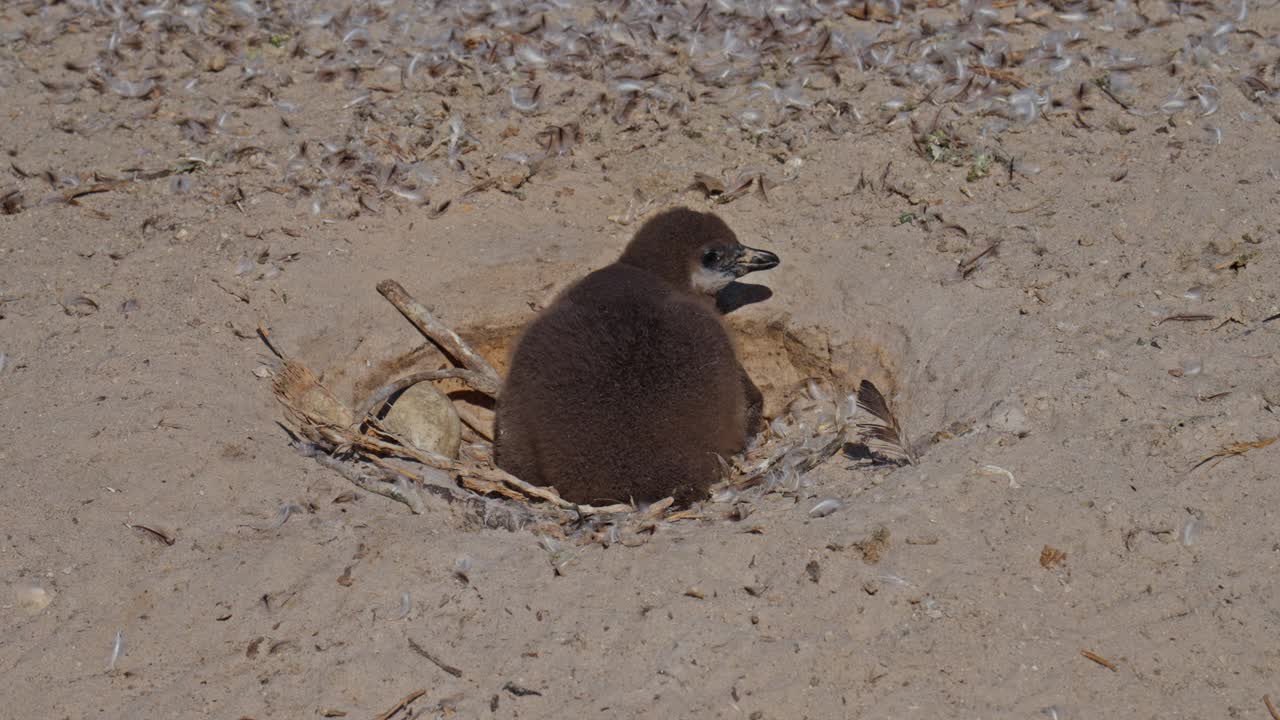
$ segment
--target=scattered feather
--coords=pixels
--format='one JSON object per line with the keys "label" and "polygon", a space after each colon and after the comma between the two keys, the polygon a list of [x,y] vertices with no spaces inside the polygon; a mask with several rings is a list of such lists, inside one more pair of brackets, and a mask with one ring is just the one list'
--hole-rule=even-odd
{"label": "scattered feather", "polygon": [[278,529],[284,525],[294,512],[306,512],[307,509],[303,506],[295,503],[286,503],[279,507],[272,522],[265,526],[254,528],[263,531],[270,531]]}
{"label": "scattered feather", "polygon": [[833,498],[826,498],[821,500],[812,507],[809,512],[810,517],[817,518],[825,517],[832,514],[843,507],[843,503],[837,499]]}
{"label": "scattered feather", "polygon": [[110,655],[108,667],[108,672],[113,672],[116,668],[117,664],[122,657],[125,651],[124,639],[122,630],[118,630],[114,638]]}
{"label": "scattered feather", "polygon": [[1194,544],[1198,536],[1203,523],[1199,516],[1191,515],[1184,524],[1180,532],[1179,536],[1181,544],[1188,547]]}
{"label": "scattered feather", "polygon": [[396,617],[397,620],[402,620],[408,617],[412,609],[412,599],[409,591],[405,591],[401,593],[400,604]]}
{"label": "scattered feather", "polygon": [[453,571],[454,576],[465,584],[470,584],[471,581],[470,574],[473,568],[473,561],[468,557],[463,557],[455,560]]}
{"label": "scattered feather", "polygon": [[978,471],[984,475],[1005,477],[1008,481],[1010,489],[1018,489],[1022,487],[1017,481],[1013,473],[1006,469],[995,465],[987,464],[980,467]]}
{"label": "scattered feather", "polygon": [[867,380],[863,380],[858,391],[858,407],[873,417],[872,422],[858,423],[858,428],[864,433],[868,449],[873,453],[893,462],[915,464],[916,457],[906,440],[900,426],[887,401],[874,384]]}

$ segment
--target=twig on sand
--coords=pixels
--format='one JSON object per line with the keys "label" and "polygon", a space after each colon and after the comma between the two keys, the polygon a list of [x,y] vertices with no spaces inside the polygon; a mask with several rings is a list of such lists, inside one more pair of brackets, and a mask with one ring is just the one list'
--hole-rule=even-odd
{"label": "twig on sand", "polygon": [[1115,663],[1099,655],[1088,650],[1081,650],[1081,654],[1086,658],[1114,672],[1118,672],[1118,669]]}
{"label": "twig on sand", "polygon": [[402,699],[394,706],[390,709],[376,717],[375,720],[388,720],[400,712],[411,703],[427,693],[426,689],[419,689],[409,694]]}
{"label": "twig on sand", "polygon": [[57,197],[65,202],[74,204],[75,199],[83,196],[111,191],[125,184],[126,183],[118,181],[114,182],[96,183],[74,187],[60,192]]}
{"label": "twig on sand", "polygon": [[[483,376],[482,386],[472,385],[476,390],[496,399],[502,380],[493,366],[452,330],[439,321],[427,308],[412,298],[398,282],[388,279],[377,284],[377,290],[429,340],[478,376]],[[461,378],[471,383],[467,378]]]}
{"label": "twig on sand", "polygon": [[457,678],[463,677],[463,671],[446,663],[418,644],[411,638],[406,638],[410,647],[414,652],[428,660],[445,672]]}
{"label": "twig on sand", "polygon": [[1272,701],[1270,695],[1264,695],[1262,700],[1273,720],[1280,720],[1280,712]]}
{"label": "twig on sand", "polygon": [[259,337],[268,349],[273,355],[282,360],[288,360],[272,342],[270,329],[260,322],[256,330]]}

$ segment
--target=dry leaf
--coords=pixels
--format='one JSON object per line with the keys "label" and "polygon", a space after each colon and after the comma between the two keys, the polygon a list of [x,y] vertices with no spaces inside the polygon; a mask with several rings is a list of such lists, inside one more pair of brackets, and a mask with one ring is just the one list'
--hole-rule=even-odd
{"label": "dry leaf", "polygon": [[1043,568],[1050,569],[1062,563],[1066,558],[1066,553],[1055,548],[1049,545],[1045,545],[1042,550],[1039,561]]}

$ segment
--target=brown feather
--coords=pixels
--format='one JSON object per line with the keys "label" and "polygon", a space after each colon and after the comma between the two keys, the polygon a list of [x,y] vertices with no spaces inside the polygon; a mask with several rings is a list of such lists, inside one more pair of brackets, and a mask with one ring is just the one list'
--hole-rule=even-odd
{"label": "brown feather", "polygon": [[867,447],[871,452],[891,461],[915,464],[916,456],[905,439],[901,427],[888,402],[874,384],[864,379],[859,388],[857,399],[858,407],[875,418],[875,422],[858,423],[858,428],[864,433]]}

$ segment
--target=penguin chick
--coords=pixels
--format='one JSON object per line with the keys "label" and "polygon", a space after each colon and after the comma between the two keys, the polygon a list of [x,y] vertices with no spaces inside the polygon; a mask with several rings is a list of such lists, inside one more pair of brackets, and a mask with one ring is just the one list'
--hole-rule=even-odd
{"label": "penguin chick", "polygon": [[640,228],[617,262],[593,272],[566,290],[531,323],[518,343],[495,412],[495,461],[501,468],[533,484],[555,487],[564,498],[577,503],[650,502],[672,495],[682,505],[702,498],[720,473],[719,457],[743,451],[760,418],[762,397],[737,359],[735,348],[716,308],[714,295],[739,276],[779,265],[776,254],[743,246],[727,225],[715,215],[679,208],[655,216]]}

